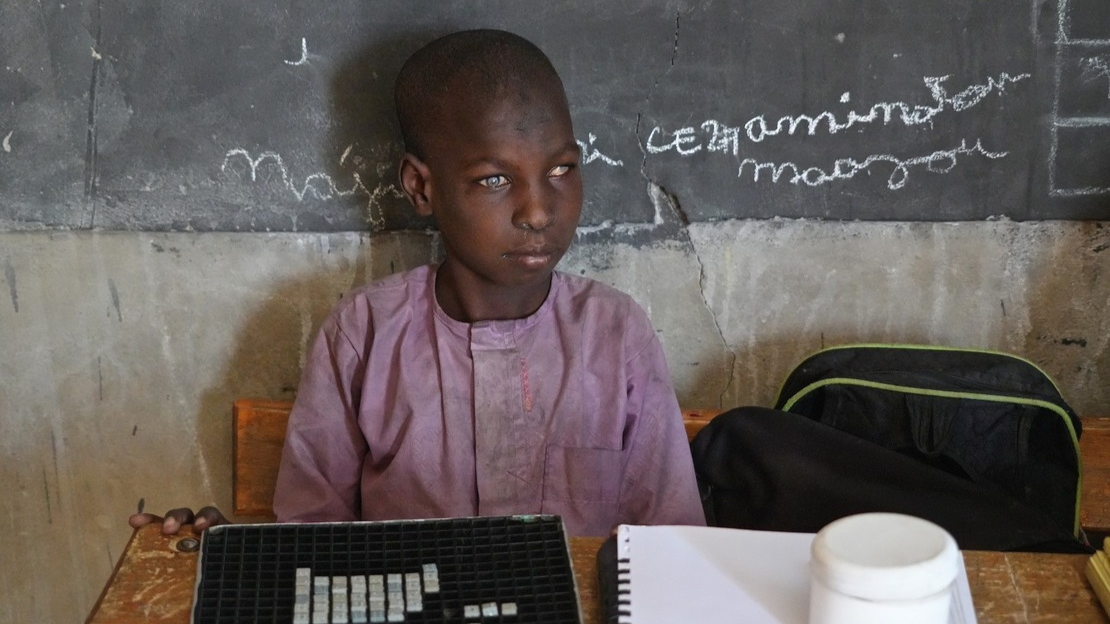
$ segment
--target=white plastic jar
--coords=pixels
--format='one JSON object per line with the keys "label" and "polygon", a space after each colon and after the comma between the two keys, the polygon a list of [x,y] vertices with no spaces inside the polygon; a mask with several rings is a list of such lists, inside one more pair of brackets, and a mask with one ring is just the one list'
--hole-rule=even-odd
{"label": "white plastic jar", "polygon": [[953,585],[960,568],[960,553],[955,541],[947,531],[933,523],[913,516],[889,513],[867,513],[842,518],[827,525],[816,536],[812,544],[810,611],[809,624],[948,624]]}

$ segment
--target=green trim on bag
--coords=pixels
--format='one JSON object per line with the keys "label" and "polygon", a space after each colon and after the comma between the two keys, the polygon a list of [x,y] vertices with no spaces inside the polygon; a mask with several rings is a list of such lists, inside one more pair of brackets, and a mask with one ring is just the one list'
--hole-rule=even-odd
{"label": "green trim on bag", "polygon": [[[826,378],[810,384],[793,395],[782,407],[781,411],[788,411],[799,400],[814,390],[831,385],[859,386],[902,393],[958,399],[967,399],[1001,403],[1018,404],[1046,409],[1060,416],[1067,428],[1076,453],[1077,461],[1077,483],[1073,533],[1077,538],[1080,534],[1080,498],[1082,493],[1083,471],[1082,461],[1078,460],[1080,456],[1078,437],[1069,415],[1064,409],[1053,403],[1037,399],[1030,399],[998,395],[939,390],[929,390],[915,387],[875,382],[852,378]],[[959,351],[965,349],[952,349]]]}
{"label": "green trim on bag", "polygon": [[[1046,378],[1062,398],[1063,394],[1053,378],[1037,364],[1023,357],[1006,352],[987,349],[940,346],[916,344],[888,343],[855,343],[822,348],[803,358],[803,364],[821,353],[837,350],[866,348],[877,349],[902,349],[925,350],[959,352],[968,352],[1001,356],[1020,361],[1034,368]],[[782,393],[790,376],[789,374],[779,390],[778,397],[782,399]]]}

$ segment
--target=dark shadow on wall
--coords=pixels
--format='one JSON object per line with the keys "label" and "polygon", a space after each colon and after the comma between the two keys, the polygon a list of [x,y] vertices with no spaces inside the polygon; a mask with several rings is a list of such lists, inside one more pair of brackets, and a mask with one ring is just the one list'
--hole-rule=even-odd
{"label": "dark shadow on wall", "polygon": [[[232,508],[231,470],[232,452],[232,402],[238,397],[253,397],[275,400],[293,400],[301,373],[302,359],[310,350],[322,321],[341,297],[351,290],[374,280],[431,262],[436,254],[433,235],[413,233],[385,233],[362,237],[359,253],[350,266],[335,270],[323,270],[275,285],[251,313],[229,350],[229,355],[219,376],[219,383],[201,393],[197,422],[199,451],[204,457],[204,465],[229,467],[225,473],[211,475],[210,499],[227,515]],[[305,233],[306,237],[326,236]]]}
{"label": "dark shadow on wall", "polygon": [[418,217],[410,210],[407,202],[397,191],[397,163],[404,152],[393,100],[394,83],[404,60],[427,42],[454,29],[445,28],[433,30],[427,29],[395,34],[369,42],[342,61],[328,79],[332,121],[325,152],[341,155],[330,163],[330,176],[362,187],[357,193],[340,198],[363,217],[372,231],[423,230],[431,227],[431,221]]}

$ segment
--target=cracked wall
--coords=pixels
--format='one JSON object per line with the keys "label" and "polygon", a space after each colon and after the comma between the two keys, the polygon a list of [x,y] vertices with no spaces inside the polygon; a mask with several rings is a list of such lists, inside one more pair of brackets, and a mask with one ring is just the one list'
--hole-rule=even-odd
{"label": "cracked wall", "polygon": [[[198,234],[37,232],[0,234],[0,293],[0,416],[0,481],[9,485],[0,522],[0,621],[80,621],[92,606],[130,534],[124,520],[142,498],[148,511],[186,503],[230,506],[230,403],[237,395],[290,399],[315,328],[342,293],[366,281],[428,261],[437,253],[434,238],[423,234]],[[1110,415],[1110,274],[1110,222],[841,223],[785,220],[682,224],[673,196],[649,186],[669,239],[647,244],[630,235],[625,242],[581,241],[564,260],[562,270],[593,277],[631,293],[646,308],[664,344],[680,401],[688,408],[772,404],[786,373],[812,350],[844,342],[918,342],[1007,350],[1031,359],[1052,374],[1073,406],[1083,415]]]}

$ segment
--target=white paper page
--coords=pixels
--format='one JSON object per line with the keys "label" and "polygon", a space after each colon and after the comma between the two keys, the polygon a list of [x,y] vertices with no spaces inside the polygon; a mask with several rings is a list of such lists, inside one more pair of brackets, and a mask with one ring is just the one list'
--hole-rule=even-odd
{"label": "white paper page", "polygon": [[[621,619],[622,624],[673,624],[677,622],[697,622],[701,624],[807,624],[809,603],[809,560],[813,534],[772,532],[685,526],[624,526],[620,527],[618,537],[618,560],[630,559],[630,569],[622,575],[630,590],[630,617]],[[951,624],[975,624],[976,620],[965,571],[961,569],[954,597]]]}
{"label": "white paper page", "polygon": [[687,526],[620,526],[618,538],[618,558],[630,558],[631,622],[635,624],[672,624],[676,622],[698,622],[702,624],[730,624],[740,621],[750,624],[807,624],[809,584],[808,565],[813,534],[767,532]]}

